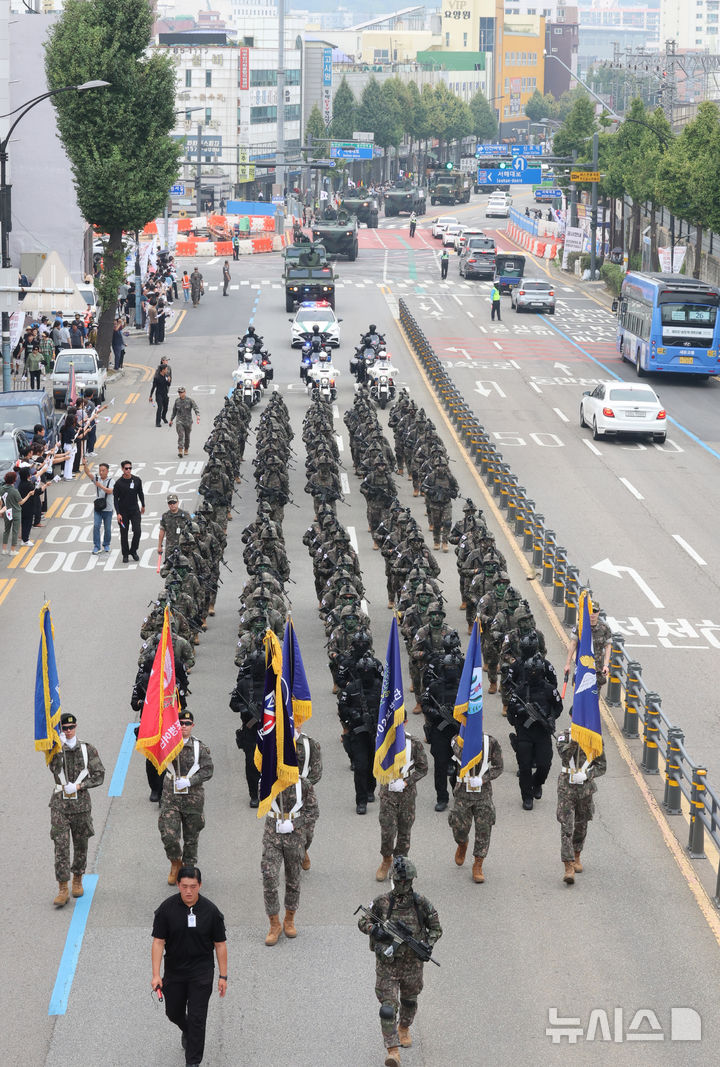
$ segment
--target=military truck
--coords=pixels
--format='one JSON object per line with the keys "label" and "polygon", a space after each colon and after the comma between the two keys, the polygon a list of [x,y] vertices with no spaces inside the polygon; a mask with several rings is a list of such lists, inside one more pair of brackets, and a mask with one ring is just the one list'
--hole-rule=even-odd
{"label": "military truck", "polygon": [[356,216],[348,214],[345,210],[326,209],[322,219],[313,224],[313,242],[321,242],[330,255],[346,255],[350,261],[354,261],[358,254],[358,221]]}
{"label": "military truck", "polygon": [[324,245],[295,246],[286,250],[284,266],[284,282],[286,297],[286,312],[292,312],[300,302],[312,300],[326,300],[334,310],[335,304],[335,282],[337,277],[328,261]]}
{"label": "military truck", "polygon": [[357,217],[358,223],[365,223],[368,228],[378,228],[379,209],[377,198],[373,195],[369,195],[366,190],[364,197],[361,190],[348,190],[341,196],[339,208]]}
{"label": "military truck", "polygon": [[458,171],[445,171],[433,175],[430,184],[431,205],[439,204],[450,205],[461,203],[468,203],[473,186],[473,179],[469,174]]}
{"label": "military truck", "polygon": [[418,215],[424,215],[426,210],[426,192],[410,180],[398,182],[385,193],[385,217],[394,217],[404,212],[408,214],[414,212]]}

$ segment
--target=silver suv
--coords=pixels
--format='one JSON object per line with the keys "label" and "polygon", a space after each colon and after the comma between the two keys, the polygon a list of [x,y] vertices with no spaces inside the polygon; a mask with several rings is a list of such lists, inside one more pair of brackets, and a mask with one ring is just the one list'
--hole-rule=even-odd
{"label": "silver suv", "polygon": [[518,313],[525,310],[543,310],[550,314],[555,314],[555,285],[547,279],[533,278],[526,277],[516,286],[511,289],[511,304]]}

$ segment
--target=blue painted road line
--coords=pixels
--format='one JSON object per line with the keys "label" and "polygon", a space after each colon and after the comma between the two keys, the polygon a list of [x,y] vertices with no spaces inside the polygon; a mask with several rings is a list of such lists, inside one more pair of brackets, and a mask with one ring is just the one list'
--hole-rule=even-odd
{"label": "blue painted road line", "polygon": [[135,729],[138,724],[134,722],[127,725],[123,740],[113,773],[108,792],[108,797],[114,797],[122,795],[129,764],[136,742]]}
{"label": "blue painted road line", "polygon": [[99,875],[85,875],[83,879],[84,895],[75,901],[65,946],[58,971],[48,1011],[49,1016],[61,1015],[65,1014],[79,957],[88,917]]}
{"label": "blue painted road line", "polygon": [[[613,378],[618,381],[625,381],[622,377],[597,358],[593,356],[576,341],[552,322],[544,315],[537,316],[557,333],[569,342],[589,359]],[[685,426],[672,417],[668,417],[667,421],[676,427],[683,433],[715,458],[720,459],[720,452],[716,451]]]}

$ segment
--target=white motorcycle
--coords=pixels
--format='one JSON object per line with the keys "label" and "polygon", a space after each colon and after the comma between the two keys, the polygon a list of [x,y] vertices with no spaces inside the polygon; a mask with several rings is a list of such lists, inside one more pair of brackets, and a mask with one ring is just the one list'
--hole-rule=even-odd
{"label": "white motorcycle", "polygon": [[320,361],[309,369],[307,373],[307,385],[309,396],[316,392],[321,399],[329,402],[335,400],[337,395],[336,384],[337,372],[333,365],[328,360],[321,357]]}
{"label": "white motorcycle", "polygon": [[370,394],[383,411],[389,402],[394,400],[396,392],[395,379],[399,371],[387,359],[379,358],[368,368],[367,372]]}
{"label": "white motorcycle", "polygon": [[256,404],[261,400],[264,374],[257,364],[250,362],[243,362],[233,373],[232,377],[236,388],[240,388],[243,402],[250,407]]}

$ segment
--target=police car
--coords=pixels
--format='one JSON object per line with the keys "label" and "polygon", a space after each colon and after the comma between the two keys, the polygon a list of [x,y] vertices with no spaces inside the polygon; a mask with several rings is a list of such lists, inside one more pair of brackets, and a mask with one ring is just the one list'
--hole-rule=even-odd
{"label": "police car", "polygon": [[339,347],[340,343],[339,323],[343,320],[337,318],[330,304],[326,301],[306,301],[299,304],[294,320],[290,318],[291,326],[291,347],[300,349],[305,339],[304,335],[312,332],[313,326],[317,325],[320,331],[326,335],[325,344],[332,347]]}

